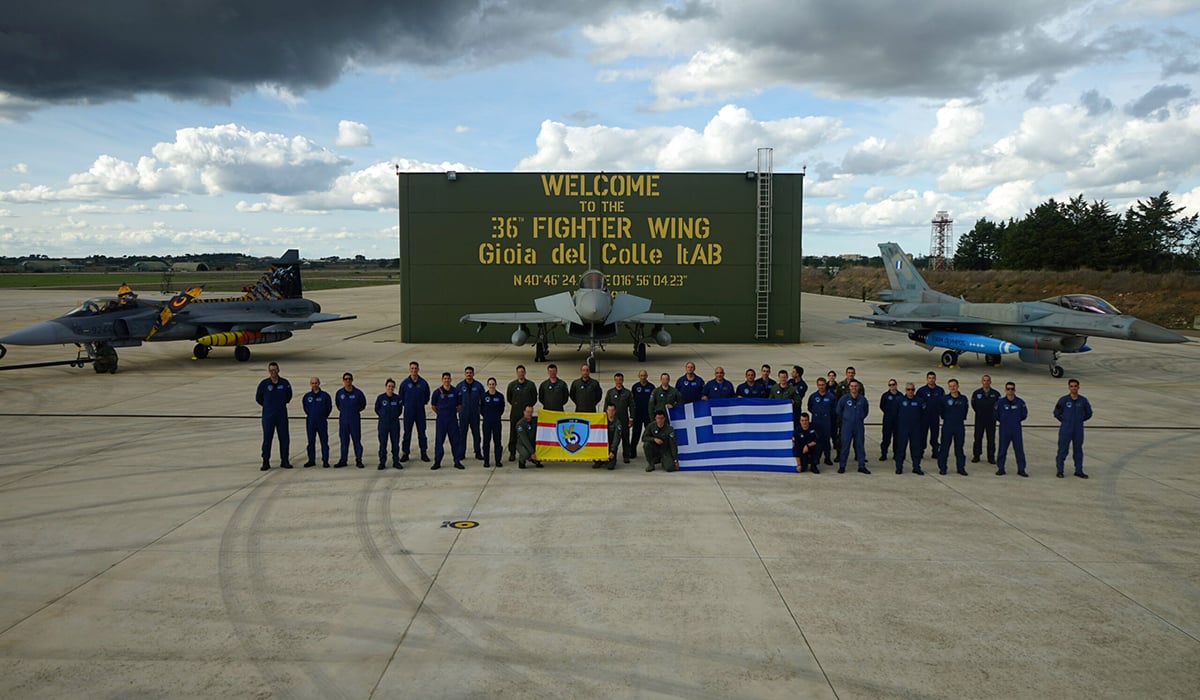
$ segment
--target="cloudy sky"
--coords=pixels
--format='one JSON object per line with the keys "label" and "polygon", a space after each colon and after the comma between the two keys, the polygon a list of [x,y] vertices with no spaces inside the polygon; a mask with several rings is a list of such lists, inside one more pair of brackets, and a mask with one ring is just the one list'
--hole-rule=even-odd
{"label": "cloudy sky", "polygon": [[754,169],[757,147],[772,146],[776,173],[806,170],[805,253],[877,253],[876,241],[897,239],[912,252],[928,252],[931,218],[947,209],[961,235],[980,217],[1018,217],[1051,196],[1108,200],[1117,209],[1165,190],[1194,213],[1200,202],[1200,0],[1047,0],[886,2],[799,0],[442,0],[437,2],[276,0],[112,0],[102,3],[14,0],[0,8],[0,254],[67,256],[231,251],[270,256],[297,245],[307,257],[395,254],[395,170],[738,171]]}

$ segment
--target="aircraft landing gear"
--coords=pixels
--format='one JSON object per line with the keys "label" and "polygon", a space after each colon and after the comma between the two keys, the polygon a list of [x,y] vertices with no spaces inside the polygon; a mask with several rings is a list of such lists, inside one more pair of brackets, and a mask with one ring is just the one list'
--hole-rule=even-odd
{"label": "aircraft landing gear", "polygon": [[1001,355],[997,354],[985,354],[985,363],[989,366],[993,367],[997,367],[1001,365]]}
{"label": "aircraft landing gear", "polygon": [[246,346],[239,345],[235,347],[235,359],[239,362],[246,362],[250,359],[251,353],[250,349]]}
{"label": "aircraft landing gear", "polygon": [[1049,369],[1050,375],[1054,378],[1061,378],[1064,374],[1064,369],[1059,365],[1055,363],[1050,365]]}
{"label": "aircraft landing gear", "polygon": [[548,356],[548,347],[546,343],[542,342],[537,342],[535,345],[535,362],[545,362]]}
{"label": "aircraft landing gear", "polygon": [[595,373],[597,368],[597,363],[596,358],[594,354],[589,354],[587,361],[587,365],[589,369],[589,372]]}
{"label": "aircraft landing gear", "polygon": [[944,351],[941,356],[941,365],[948,368],[956,366],[959,355],[958,353],[950,350]]}
{"label": "aircraft landing gear", "polygon": [[635,358],[640,362],[646,362],[646,345],[644,342],[640,342],[635,345],[634,354]]}
{"label": "aircraft landing gear", "polygon": [[115,374],[118,367],[118,356],[116,350],[106,343],[96,343],[93,350],[93,369],[98,374],[105,374],[103,373]]}
{"label": "aircraft landing gear", "polygon": [[193,359],[204,359],[208,357],[211,350],[211,346],[200,344],[195,344],[193,351]]}

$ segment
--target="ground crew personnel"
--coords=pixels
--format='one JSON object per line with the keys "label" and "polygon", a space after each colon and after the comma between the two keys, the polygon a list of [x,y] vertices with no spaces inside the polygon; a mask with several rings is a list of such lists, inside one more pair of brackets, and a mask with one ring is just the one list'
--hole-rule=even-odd
{"label": "ground crew personnel", "polygon": [[853,445],[859,473],[868,474],[872,473],[865,467],[866,458],[864,438],[865,438],[865,419],[869,412],[869,400],[859,393],[861,385],[857,380],[851,380],[847,387],[848,393],[839,400],[834,413],[841,423],[841,450],[839,454],[839,466],[838,473],[844,473],[851,445]]}
{"label": "ground crew personnel", "polygon": [[453,465],[456,469],[466,469],[462,462],[464,442],[458,430],[458,417],[462,404],[462,398],[457,388],[452,385],[450,372],[443,372],[441,385],[432,392],[430,403],[435,415],[435,436],[434,459],[431,470],[441,469],[441,461],[444,455],[444,443],[449,440]]}
{"label": "ground crew personnel", "polygon": [[612,406],[616,409],[615,417],[624,427],[620,433],[621,441],[621,454],[624,463],[629,463],[632,453],[630,443],[630,435],[633,429],[633,421],[630,415],[630,409],[633,403],[634,397],[630,389],[623,387],[623,374],[619,372],[614,374],[614,387],[607,391],[604,398],[604,404],[605,408]]}
{"label": "ground crew personnel", "polygon": [[537,426],[533,419],[533,405],[527,405],[523,410],[522,418],[518,420],[514,430],[516,436],[516,445],[518,464],[519,469],[525,469],[527,460],[531,462],[538,468],[542,468],[542,464],[536,457],[536,436]]}
{"label": "ground crew personnel", "polygon": [[[677,386],[671,386],[669,374],[664,372],[660,376],[660,385],[653,390],[648,408],[649,413],[652,417],[661,411],[665,417],[669,417],[669,408],[685,403]],[[653,418],[646,426],[648,428],[653,422]]]}
{"label": "ground crew personnel", "polygon": [[[501,434],[502,422],[505,405],[505,397],[496,390],[496,378],[488,378],[486,385],[486,391],[481,399],[483,464],[485,468],[491,466],[489,458],[494,450],[496,467],[503,467]],[[493,450],[489,452],[489,444]]]}
{"label": "ground crew personnel", "polygon": [[516,424],[524,416],[524,408],[528,406],[533,407],[538,401],[538,388],[533,382],[526,379],[526,368],[519,364],[516,368],[516,379],[507,385],[505,399],[509,407],[509,413],[510,431],[508,441],[508,454],[510,462],[516,461]]}
{"label": "ground crew personnel", "polygon": [[840,462],[840,453],[841,449],[840,440],[840,419],[836,415],[836,409],[837,403],[844,394],[844,390],[837,380],[837,372],[831,369],[826,375],[827,387],[827,391],[834,396],[834,410],[830,428],[830,435],[831,449],[837,453],[836,459]]}
{"label": "ground crew personnel", "polygon": [[782,400],[786,400],[793,404],[793,421],[797,423],[800,411],[796,411],[796,387],[788,382],[786,370],[780,370],[778,374],[780,380],[773,384],[769,390],[767,397],[771,399]]}
{"label": "ground crew personnel", "polygon": [[[858,381],[856,378],[856,369],[852,366],[848,366],[845,371],[845,376],[840,384],[837,393],[839,397],[844,396],[849,393],[849,384],[854,381]],[[866,396],[865,386],[859,380],[859,394]]]}
{"label": "ground crew personnel", "polygon": [[343,374],[343,386],[336,394],[335,403],[339,411],[340,460],[333,467],[338,468],[347,466],[348,454],[351,440],[354,444],[355,463],[358,468],[365,468],[362,461],[363,449],[361,437],[361,413],[366,409],[367,401],[364,393],[353,385],[353,374],[348,372]]}
{"label": "ground crew personnel", "polygon": [[1069,393],[1060,398],[1056,404],[1053,412],[1055,419],[1059,421],[1058,448],[1056,459],[1056,477],[1063,478],[1065,459],[1070,446],[1075,468],[1074,476],[1086,479],[1088,475],[1083,472],[1083,456],[1084,422],[1091,419],[1093,412],[1089,401],[1079,393],[1079,380],[1071,378],[1068,382]]}
{"label": "ground crew personnel", "polygon": [[936,373],[931,371],[927,373],[926,384],[916,390],[916,397],[924,402],[926,411],[923,426],[923,441],[924,435],[928,435],[928,442],[931,452],[931,457],[937,458],[939,453],[939,427],[938,412],[941,400],[945,395],[944,389],[936,384]]}
{"label": "ground crew personnel", "polygon": [[[605,466],[610,470],[615,470],[617,455],[621,453],[627,440],[628,421],[622,421],[617,414],[617,406],[613,404],[606,404],[605,410],[607,419],[608,459],[603,461],[598,461],[593,464],[593,468],[599,468]],[[624,461],[628,463],[628,457]]]}
{"label": "ground crew personnel", "polygon": [[462,406],[459,416],[459,428],[463,446],[462,453],[465,458],[468,429],[473,439],[474,457],[482,461],[480,426],[481,414],[481,401],[486,389],[482,383],[474,380],[474,368],[468,365],[464,370],[464,379],[458,383],[457,387],[462,399]]}
{"label": "ground crew personnel", "polygon": [[734,398],[736,394],[734,385],[729,381],[724,378],[724,368],[719,366],[714,368],[714,378],[705,384],[702,392],[701,399],[705,400],[725,398]]}
{"label": "ground crew personnel", "polygon": [[1005,394],[995,405],[995,419],[999,424],[999,452],[997,458],[997,475],[1004,475],[1008,446],[1012,445],[1017,465],[1019,476],[1027,477],[1025,453],[1023,447],[1022,423],[1028,416],[1028,410],[1025,402],[1015,395],[1015,384],[1008,381],[1005,385]]}
{"label": "ground crew personnel", "polygon": [[596,412],[604,396],[604,392],[599,382],[590,376],[590,368],[585,364],[580,367],[580,377],[573,381],[569,390],[569,396],[574,403],[576,412]]}
{"label": "ground crew personnel", "polygon": [[654,420],[648,427],[643,438],[643,450],[647,460],[646,472],[654,471],[656,465],[662,465],[667,472],[674,472],[679,468],[678,455],[678,449],[675,432],[666,419],[666,413],[660,410],[655,413]]}
{"label": "ground crew personnel", "polygon": [[396,392],[396,382],[391,377],[385,381],[385,392],[377,396],[374,409],[378,419],[379,458],[377,469],[382,470],[386,468],[387,454],[387,443],[391,441],[392,466],[397,469],[403,468],[399,460],[400,454],[400,423],[403,407],[402,399]]}
{"label": "ground crew personnel", "polygon": [[629,439],[629,457],[634,459],[637,455],[637,446],[640,440],[643,429],[650,420],[652,415],[649,410],[650,399],[655,386],[648,381],[648,372],[643,369],[638,371],[638,380],[631,388],[634,409],[631,433]]}
{"label": "ground crew personnel", "polygon": [[897,474],[902,474],[906,450],[910,454],[913,466],[912,473],[919,475],[924,475],[920,465],[924,450],[924,440],[925,402],[916,396],[914,383],[906,383],[904,395],[897,403],[893,451]]}
{"label": "ground crew personnel", "polygon": [[995,465],[995,440],[996,430],[995,407],[996,403],[1001,397],[1000,393],[991,387],[991,377],[985,374],[981,378],[981,386],[973,392],[970,403],[974,413],[973,452],[972,463],[978,463],[981,457],[984,437],[986,436],[986,448],[987,462]]}
{"label": "ground crew personnel", "polygon": [[765,398],[769,390],[764,383],[759,380],[753,369],[747,369],[745,373],[745,381],[734,389],[736,398]]}
{"label": "ground crew personnel", "polygon": [[329,448],[327,420],[333,409],[332,396],[320,389],[320,379],[313,376],[310,380],[310,390],[303,399],[303,406],[306,417],[307,454],[308,460],[303,466],[311,467],[315,464],[316,450],[316,439],[320,440],[323,468],[329,468]]}
{"label": "ground crew personnel", "polygon": [[904,395],[898,391],[896,378],[888,379],[887,390],[881,395],[879,406],[882,417],[882,437],[880,445],[881,452],[880,461],[882,462],[887,460],[888,447],[894,443],[894,434],[898,404]]}
{"label": "ground crew personnel", "polygon": [[263,431],[262,450],[262,471],[270,470],[270,455],[274,436],[278,433],[280,453],[280,467],[291,470],[288,454],[290,445],[287,421],[287,404],[292,398],[292,390],[289,381],[279,376],[279,365],[271,361],[268,365],[268,376],[259,383],[256,392],[256,401],[262,408],[261,422]]}
{"label": "ground crew personnel", "polygon": [[809,413],[801,412],[798,425],[794,428],[793,443],[793,453],[796,459],[797,472],[810,471],[815,474],[821,473],[818,466],[820,452],[819,443],[819,433],[811,424]]}
{"label": "ground crew personnel", "polygon": [[798,398],[796,404],[799,409],[796,414],[798,421],[798,413],[801,412],[804,406],[804,399],[808,392],[809,388],[806,382],[803,378],[804,371],[803,367],[794,364],[788,383],[794,387]]}
{"label": "ground crew personnel", "polygon": [[831,444],[834,411],[836,407],[836,398],[828,389],[828,381],[823,378],[817,378],[817,391],[808,397],[807,406],[810,416],[811,424],[819,433],[818,456],[823,455],[825,465],[831,465]]}
{"label": "ground crew personnel", "polygon": [[538,398],[544,409],[555,411],[564,411],[567,401],[570,397],[570,390],[565,382],[557,378],[557,366],[553,363],[547,366],[548,378],[542,382],[538,390]]}
{"label": "ground crew personnel", "polygon": [[685,364],[685,373],[676,382],[675,387],[679,392],[681,399],[680,404],[692,403],[701,399],[706,381],[695,372],[696,366],[692,361]]}
{"label": "ground crew personnel", "polygon": [[950,445],[953,444],[956,462],[957,473],[964,476],[969,475],[965,469],[966,459],[963,447],[965,439],[965,425],[969,404],[968,399],[959,392],[959,382],[955,379],[950,379],[947,384],[948,392],[937,401],[937,417],[941,422],[940,448],[937,456],[940,475],[945,475],[947,471]]}
{"label": "ground crew personnel", "polygon": [[398,389],[404,405],[403,416],[404,425],[401,462],[408,461],[413,428],[416,428],[421,461],[428,462],[426,423],[426,404],[430,401],[431,393],[427,382],[419,373],[419,363],[414,361],[409,363],[409,376],[401,382]]}
{"label": "ground crew personnel", "polygon": [[761,376],[757,380],[762,386],[761,390],[763,393],[762,398],[766,398],[769,394],[771,389],[776,385],[776,380],[771,377],[771,367],[768,363],[761,366]]}

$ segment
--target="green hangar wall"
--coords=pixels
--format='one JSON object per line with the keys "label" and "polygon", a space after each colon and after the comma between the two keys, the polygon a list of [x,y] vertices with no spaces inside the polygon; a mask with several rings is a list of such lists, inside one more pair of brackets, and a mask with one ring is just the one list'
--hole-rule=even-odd
{"label": "green hangar wall", "polygon": [[[770,175],[770,207],[760,212],[760,176],[751,173],[398,173],[398,188],[401,297],[401,339],[405,342],[508,342],[514,328],[495,323],[476,333],[476,324],[461,324],[458,318],[472,312],[533,311],[535,298],[575,289],[582,272],[593,267],[607,274],[609,289],[651,298],[653,312],[717,315],[721,323],[707,326],[702,334],[690,326],[672,326],[670,331],[676,342],[791,343],[800,341],[800,289],[803,174]],[[758,246],[759,217],[770,215],[770,251],[761,256],[770,273],[766,338],[756,338]]]}

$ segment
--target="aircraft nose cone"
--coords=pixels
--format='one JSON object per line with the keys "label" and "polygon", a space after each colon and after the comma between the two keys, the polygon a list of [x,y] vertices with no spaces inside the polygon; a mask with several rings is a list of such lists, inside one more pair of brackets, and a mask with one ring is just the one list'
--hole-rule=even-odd
{"label": "aircraft nose cone", "polygon": [[581,319],[588,322],[600,321],[606,318],[609,308],[608,297],[603,294],[586,293],[582,294],[577,294],[577,312]]}
{"label": "aircraft nose cone", "polygon": [[1132,322],[1129,329],[1129,335],[1130,339],[1143,342],[1162,343],[1178,343],[1187,342],[1188,338],[1175,332],[1152,323],[1138,319]]}
{"label": "aircraft nose cone", "polygon": [[48,345],[74,342],[73,335],[67,328],[60,324],[52,321],[47,321],[18,331],[0,339],[0,344],[23,345]]}

